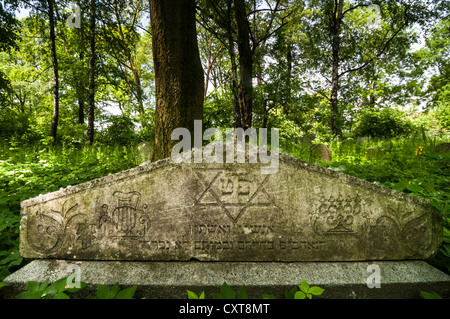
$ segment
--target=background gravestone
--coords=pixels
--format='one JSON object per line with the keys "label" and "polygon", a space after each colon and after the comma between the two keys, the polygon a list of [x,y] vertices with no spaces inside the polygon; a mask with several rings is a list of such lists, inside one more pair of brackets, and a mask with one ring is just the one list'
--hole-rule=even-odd
{"label": "background gravestone", "polygon": [[314,144],[310,147],[310,151],[311,157],[310,161],[318,160],[326,162],[332,161],[332,150],[329,148],[324,144],[318,143],[320,144]]}

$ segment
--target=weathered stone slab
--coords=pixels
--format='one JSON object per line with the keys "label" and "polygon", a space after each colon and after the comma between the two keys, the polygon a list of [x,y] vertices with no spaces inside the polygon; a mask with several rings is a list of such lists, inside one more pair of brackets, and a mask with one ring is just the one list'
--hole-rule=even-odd
{"label": "weathered stone slab", "polygon": [[[52,282],[73,274],[73,264],[79,267],[79,280],[88,286],[72,296],[72,298],[85,298],[96,295],[98,284],[112,286],[118,281],[122,289],[132,286],[138,286],[135,297],[151,299],[187,299],[187,289],[199,293],[204,291],[207,298],[212,298],[212,293],[218,293],[221,285],[226,282],[236,291],[245,284],[250,298],[260,298],[264,294],[272,294],[278,299],[284,299],[284,292],[299,284],[302,278],[311,284],[326,289],[323,294],[314,298],[350,299],[361,298],[380,298],[385,299],[404,298],[422,298],[419,291],[435,292],[444,298],[450,298],[450,276],[422,261],[332,262],[269,262],[169,262],[103,261],[35,260],[3,280],[10,286],[3,289],[7,298],[13,298],[24,290],[28,281],[44,282],[48,278]],[[367,283],[373,272],[367,270],[375,265],[379,267],[380,275],[379,286],[370,288]]]}
{"label": "weathered stone slab", "polygon": [[274,174],[261,174],[262,163],[206,164],[178,164],[170,159],[145,164],[129,170],[22,202],[20,246],[22,256],[30,258],[50,258],[96,260],[185,260],[196,259],[204,261],[340,261],[426,259],[436,253],[442,241],[441,216],[427,201],[280,154],[278,171]]}

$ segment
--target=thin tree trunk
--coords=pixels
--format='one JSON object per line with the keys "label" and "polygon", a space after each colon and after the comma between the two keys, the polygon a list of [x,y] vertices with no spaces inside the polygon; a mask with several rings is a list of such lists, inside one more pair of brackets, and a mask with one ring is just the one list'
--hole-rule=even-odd
{"label": "thin tree trunk", "polygon": [[339,75],[339,62],[340,40],[340,35],[341,25],[343,14],[343,6],[344,0],[339,0],[339,3],[337,3],[337,7],[334,8],[332,20],[333,22],[333,26],[332,30],[333,34],[332,43],[332,66],[331,95],[330,99],[331,107],[331,130],[334,136],[341,136],[342,132],[341,131],[340,118],[338,106]]}
{"label": "thin tree trunk", "polygon": [[78,100],[78,124],[83,124],[85,123],[84,110],[84,101],[82,97],[79,97]]}
{"label": "thin tree trunk", "polygon": [[197,39],[195,9],[195,0],[163,0],[149,0],[155,76],[156,101],[155,118],[155,143],[151,160],[155,160],[170,157],[172,148],[178,141],[170,139],[174,129],[180,127],[188,129],[191,133],[191,145],[193,145],[194,131],[194,120],[201,120],[203,114],[204,74],[199,55]]}
{"label": "thin tree trunk", "polygon": [[[129,61],[129,69],[131,70],[136,86],[136,93],[135,95],[137,100],[138,106],[138,111],[140,118],[141,124],[143,127],[146,125],[145,120],[145,113],[143,104],[143,100],[142,87],[139,72],[130,54]],[[124,35],[121,23],[120,22],[120,15],[118,11],[117,12],[117,7],[115,7],[115,13],[118,23],[118,28],[119,34],[123,43],[126,43],[125,35]]]}
{"label": "thin tree trunk", "polygon": [[370,89],[371,92],[369,96],[369,104],[371,109],[374,109],[375,107],[376,102],[375,89],[375,83],[372,83]]}
{"label": "thin tree trunk", "polygon": [[242,125],[244,129],[251,127],[252,121],[252,109],[253,87],[252,80],[253,76],[253,63],[252,52],[250,46],[250,37],[249,22],[247,16],[244,0],[235,0],[235,11],[238,33],[237,41],[238,45],[240,73],[239,80],[240,80],[239,87],[240,106],[242,117]]}
{"label": "thin tree trunk", "polygon": [[[84,124],[85,122],[84,104],[85,100],[85,96],[84,92],[85,88],[83,86],[83,79],[79,79],[81,83],[78,83],[77,86],[78,109],[78,124]],[[79,55],[80,61],[81,62],[82,62],[84,58],[84,54],[82,50]]]}
{"label": "thin tree trunk", "polygon": [[239,99],[238,79],[236,59],[235,56],[235,46],[233,37],[232,20],[232,0],[228,0],[227,3],[227,14],[228,12],[227,21],[228,49],[230,57],[231,67],[231,89],[233,96],[233,103],[235,114],[235,128],[242,127],[242,117]]}
{"label": "thin tree trunk", "polygon": [[[85,122],[85,109],[84,111],[85,105],[85,83],[84,78],[82,75],[81,77],[76,85],[78,104],[78,124],[84,124]],[[83,28],[78,28],[79,34],[78,45],[79,57],[80,65],[84,66],[84,35]],[[77,1],[77,4],[79,8],[80,6],[80,1]]]}
{"label": "thin tree trunk", "polygon": [[90,7],[90,45],[89,68],[89,94],[88,117],[88,122],[86,139],[92,145],[94,141],[94,130],[95,92],[95,59],[95,30],[96,18],[95,14],[96,8],[96,0],[91,0]]}
{"label": "thin tree trunk", "polygon": [[47,0],[48,10],[50,31],[51,51],[51,55],[53,70],[53,109],[51,125],[51,130],[50,135],[53,139],[53,143],[57,142],[56,141],[59,116],[59,83],[58,66],[58,62],[56,52],[56,41],[55,30],[54,7],[54,0]]}
{"label": "thin tree trunk", "polygon": [[286,82],[287,88],[286,105],[290,105],[292,97],[292,90],[291,85],[292,87],[292,66],[293,62],[292,49],[292,44],[290,38],[287,47],[287,54],[286,58],[287,62],[287,77]]}

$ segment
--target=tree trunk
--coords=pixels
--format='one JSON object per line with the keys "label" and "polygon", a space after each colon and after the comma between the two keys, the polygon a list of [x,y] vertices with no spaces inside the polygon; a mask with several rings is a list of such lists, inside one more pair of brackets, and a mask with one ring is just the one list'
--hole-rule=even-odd
{"label": "tree trunk", "polygon": [[93,145],[94,137],[94,127],[95,95],[95,54],[95,39],[96,9],[96,0],[91,0],[90,5],[90,45],[89,68],[89,93],[88,116],[88,121],[86,138],[89,143]]}
{"label": "tree trunk", "polygon": [[232,0],[227,0],[227,14],[228,12],[227,21],[227,29],[228,45],[228,49],[230,57],[231,67],[231,89],[233,96],[233,103],[235,114],[235,128],[242,127],[242,118],[240,105],[239,100],[238,77],[237,72],[237,68],[235,54],[235,46],[233,37],[232,18]]}
{"label": "tree trunk", "polygon": [[[77,92],[78,106],[78,124],[84,124],[85,122],[84,104],[85,100],[85,96],[84,91],[85,89],[83,85],[85,83],[83,79],[79,79],[81,83],[78,83],[76,88]],[[84,54],[82,50],[79,55],[80,61],[81,62],[82,62],[84,58]]]}
{"label": "tree trunk", "polygon": [[244,130],[252,126],[252,108],[253,86],[252,82],[253,68],[253,54],[250,47],[250,34],[249,23],[245,6],[245,0],[235,0],[235,13],[238,32],[237,42],[238,44],[240,72],[239,77],[240,82],[239,85],[239,98],[242,117],[242,125]]}
{"label": "tree trunk", "polygon": [[79,97],[78,100],[78,124],[83,124],[85,123],[84,110],[84,101],[82,97]]}
{"label": "tree trunk", "polygon": [[[128,59],[129,64],[128,68],[130,69],[132,74],[135,81],[136,86],[135,91],[136,91],[135,95],[137,100],[138,107],[138,111],[142,127],[146,126],[145,112],[143,104],[143,91],[139,71],[132,58],[130,54]],[[120,14],[118,11],[117,5],[115,8],[115,13],[118,23],[118,29],[120,37],[123,43],[126,43],[126,39],[120,21]]]}
{"label": "tree trunk", "polygon": [[287,88],[286,99],[286,103],[289,107],[292,99],[292,72],[293,58],[292,53],[293,47],[290,39],[289,38],[289,42],[287,46],[287,53],[286,57],[287,63],[287,77],[286,82]]}
{"label": "tree trunk", "polygon": [[152,156],[153,161],[171,156],[171,148],[178,142],[171,139],[171,135],[174,129],[180,127],[188,129],[191,133],[191,145],[193,145],[194,129],[194,120],[201,120],[203,115],[204,76],[199,54],[197,39],[195,9],[195,0],[166,0],[162,1],[156,0],[149,0],[155,76],[156,101],[155,118],[155,143]]}
{"label": "tree trunk", "polygon": [[53,139],[53,143],[57,142],[56,141],[59,116],[59,83],[58,66],[58,62],[56,52],[55,22],[54,15],[54,0],[47,0],[48,8],[49,21],[50,31],[51,51],[51,55],[53,70],[53,109],[51,125],[51,130],[50,135]]}
{"label": "tree trunk", "polygon": [[339,75],[339,62],[340,40],[340,34],[341,24],[343,16],[343,6],[344,0],[339,0],[338,6],[334,8],[332,20],[332,71],[331,96],[330,100],[331,104],[331,130],[334,136],[342,136],[340,121],[340,116],[338,106]]}

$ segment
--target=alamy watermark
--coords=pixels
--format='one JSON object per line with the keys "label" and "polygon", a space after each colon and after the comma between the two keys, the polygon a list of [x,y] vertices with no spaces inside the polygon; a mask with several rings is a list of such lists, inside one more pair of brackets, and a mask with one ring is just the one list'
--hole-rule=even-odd
{"label": "alamy watermark", "polygon": [[67,22],[68,26],[70,29],[75,27],[76,28],[81,28],[81,11],[79,6],[75,4],[71,4],[71,7],[74,12],[68,17]]}
{"label": "alamy watermark", "polygon": [[367,287],[371,289],[376,288],[381,288],[381,271],[379,265],[375,264],[370,264],[367,268],[367,273],[371,273],[368,277],[366,281]]}
{"label": "alamy watermark", "polygon": [[[246,163],[246,146],[245,141],[247,136],[250,144],[248,148],[248,155],[249,163],[258,163],[258,157],[261,164],[270,164],[267,166],[261,166],[261,174],[273,174],[278,171],[279,157],[279,130],[274,128],[270,128],[271,146],[269,152],[267,148],[268,136],[268,129],[264,128],[257,129],[253,128],[249,128],[245,131],[241,128],[232,129],[232,128],[225,129],[226,140],[225,147],[225,162],[224,159],[224,142],[222,130],[215,128],[208,128],[203,133],[201,120],[194,120],[194,137],[192,139],[191,132],[186,128],[176,128],[171,135],[171,140],[181,140],[171,149],[171,159],[177,163],[235,163]],[[214,141],[202,148],[203,141],[210,141],[214,136]],[[194,147],[193,156],[191,156],[192,140],[193,140]],[[255,145],[258,144],[260,148],[252,147],[251,144]]]}
{"label": "alamy watermark", "polygon": [[67,277],[66,286],[68,288],[81,288],[81,268],[79,265],[75,264],[69,264],[66,270],[72,274]]}
{"label": "alamy watermark", "polygon": [[381,24],[381,11],[380,7],[376,4],[370,4],[366,10],[371,13],[370,14],[367,19],[367,24],[372,28],[378,28]]}

